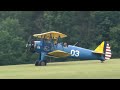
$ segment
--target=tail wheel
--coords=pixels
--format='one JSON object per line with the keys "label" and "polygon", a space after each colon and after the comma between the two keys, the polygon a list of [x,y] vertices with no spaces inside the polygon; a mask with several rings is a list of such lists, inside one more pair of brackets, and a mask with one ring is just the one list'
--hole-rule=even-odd
{"label": "tail wheel", "polygon": [[36,66],[38,66],[39,62],[39,60],[36,60],[35,65]]}
{"label": "tail wheel", "polygon": [[101,63],[104,63],[104,61],[101,61]]}

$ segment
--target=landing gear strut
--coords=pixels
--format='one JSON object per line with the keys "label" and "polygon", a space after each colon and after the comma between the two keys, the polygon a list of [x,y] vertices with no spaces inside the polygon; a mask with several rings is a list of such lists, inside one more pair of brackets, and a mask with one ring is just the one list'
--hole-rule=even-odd
{"label": "landing gear strut", "polygon": [[41,60],[37,60],[36,59],[35,66],[46,66],[47,64],[46,60],[40,61]]}

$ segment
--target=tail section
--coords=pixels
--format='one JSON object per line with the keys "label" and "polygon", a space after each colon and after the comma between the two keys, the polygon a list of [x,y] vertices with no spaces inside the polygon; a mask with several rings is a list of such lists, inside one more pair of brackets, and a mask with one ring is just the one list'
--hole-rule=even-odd
{"label": "tail section", "polygon": [[104,50],[105,42],[103,41],[94,51],[94,53],[104,54]]}
{"label": "tail section", "polygon": [[111,48],[108,42],[104,41],[93,51],[93,53],[100,54],[104,56],[104,60],[107,60],[111,58],[112,53],[111,52]]}

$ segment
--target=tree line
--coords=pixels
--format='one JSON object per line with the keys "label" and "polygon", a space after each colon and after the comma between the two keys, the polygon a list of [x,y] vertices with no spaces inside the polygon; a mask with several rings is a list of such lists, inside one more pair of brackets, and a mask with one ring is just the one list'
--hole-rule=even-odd
{"label": "tree line", "polygon": [[[64,38],[62,42],[67,41],[67,43],[72,45],[78,42],[77,46],[94,50],[103,40],[108,41],[110,43],[112,51],[112,57],[115,58],[119,58],[120,56],[120,47],[119,49],[120,41],[120,11],[0,11],[0,65],[20,64],[32,63],[36,62],[35,61],[38,57],[38,55],[29,53],[27,52],[26,54],[26,48],[25,46],[27,42],[29,36],[30,36],[36,33],[41,33],[49,31],[57,31],[65,34],[69,37]],[[63,60],[58,60],[61,61]]]}

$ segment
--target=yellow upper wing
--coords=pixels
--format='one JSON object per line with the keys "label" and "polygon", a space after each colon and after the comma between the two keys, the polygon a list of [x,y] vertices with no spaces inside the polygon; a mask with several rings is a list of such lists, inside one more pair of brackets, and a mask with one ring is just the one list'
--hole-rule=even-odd
{"label": "yellow upper wing", "polygon": [[66,57],[72,55],[70,54],[60,50],[55,50],[55,51],[48,53],[48,55],[56,57]]}
{"label": "yellow upper wing", "polygon": [[35,34],[33,35],[34,37],[43,38],[50,39],[51,36],[52,38],[53,39],[57,39],[58,37],[63,38],[68,36],[59,32],[53,31],[51,31],[49,32],[39,34]]}

